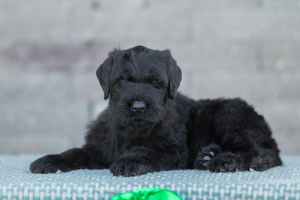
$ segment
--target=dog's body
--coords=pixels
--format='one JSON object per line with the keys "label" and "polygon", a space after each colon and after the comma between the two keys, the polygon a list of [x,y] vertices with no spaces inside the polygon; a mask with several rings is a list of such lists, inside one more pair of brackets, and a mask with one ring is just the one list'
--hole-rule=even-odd
{"label": "dog's body", "polygon": [[181,71],[169,51],[158,51],[139,46],[126,50],[114,50],[96,72],[104,93],[105,100],[110,96],[109,107],[100,114],[96,120],[90,124],[86,139],[86,144],[81,148],[71,149],[61,154],[44,156],[31,164],[30,168],[33,173],[53,173],[58,170],[67,171],[78,169],[98,169],[109,168],[114,175],[129,176],[141,175],[150,172],[177,169],[207,169],[213,172],[223,172],[246,171],[250,168],[261,171],[282,164],[276,142],[271,136],[271,132],[263,117],[257,114],[251,106],[239,99],[224,99],[195,101],[180,94],[176,95],[181,79]]}

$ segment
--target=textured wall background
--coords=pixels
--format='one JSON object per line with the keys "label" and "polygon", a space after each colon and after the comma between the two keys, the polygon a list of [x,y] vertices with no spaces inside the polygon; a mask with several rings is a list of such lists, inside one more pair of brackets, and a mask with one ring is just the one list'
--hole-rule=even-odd
{"label": "textured wall background", "polygon": [[177,0],[92,0],[83,1],[77,0],[53,0],[49,1],[27,0],[0,0],[0,153],[57,153],[73,147],[82,145],[86,125],[106,104],[103,99],[103,93],[94,72],[114,47],[128,48],[141,44],[154,49],[163,49],[170,48],[174,57],[183,71],[183,78],[180,91],[194,98],[241,97],[253,104],[257,111],[265,115],[284,154],[300,154],[300,148],[300,25],[300,0],[189,0],[185,1]]}

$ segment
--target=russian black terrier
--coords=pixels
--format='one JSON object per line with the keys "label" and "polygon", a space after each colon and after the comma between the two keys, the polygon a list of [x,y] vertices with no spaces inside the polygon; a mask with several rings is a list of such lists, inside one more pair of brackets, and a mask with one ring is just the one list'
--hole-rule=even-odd
{"label": "russian black terrier", "polygon": [[108,108],[101,113],[96,120],[89,125],[85,145],[81,148],[74,148],[60,154],[52,155],[47,155],[33,162],[30,167],[32,173],[54,173],[59,170],[63,172],[79,169],[104,169],[109,168],[112,174],[118,176],[133,176],[166,170],[191,169],[209,170],[213,172],[229,172],[254,170],[262,171],[282,164],[276,142],[271,135],[271,131],[263,117],[244,101],[240,99],[193,100],[177,92],[181,79],[181,70],[173,59],[169,50],[162,51],[154,50],[142,46],[138,46],[127,50],[116,49],[109,53],[109,56],[98,69],[96,73],[104,93],[104,98],[109,100]]}

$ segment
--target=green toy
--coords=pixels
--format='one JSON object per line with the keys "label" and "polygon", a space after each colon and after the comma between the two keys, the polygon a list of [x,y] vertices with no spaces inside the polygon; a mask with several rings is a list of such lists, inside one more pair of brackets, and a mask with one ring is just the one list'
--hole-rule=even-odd
{"label": "green toy", "polygon": [[178,195],[171,191],[166,189],[150,188],[143,188],[134,191],[120,194],[118,194],[112,197],[110,200],[182,200]]}

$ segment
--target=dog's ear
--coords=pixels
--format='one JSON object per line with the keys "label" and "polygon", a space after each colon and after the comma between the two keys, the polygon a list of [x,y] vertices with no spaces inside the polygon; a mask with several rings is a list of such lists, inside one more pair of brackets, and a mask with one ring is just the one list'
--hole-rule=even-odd
{"label": "dog's ear", "polygon": [[109,82],[112,69],[113,61],[112,56],[108,56],[110,57],[106,59],[103,64],[102,63],[98,69],[97,68],[96,74],[102,88],[104,92],[104,97],[105,101],[109,96],[110,90]]}
{"label": "dog's ear", "polygon": [[172,100],[173,99],[176,97],[177,90],[180,84],[182,77],[181,69],[179,67],[176,62],[173,58],[169,50],[165,50],[164,52],[168,55],[168,59],[167,63],[169,80],[169,85],[168,90],[169,96]]}

